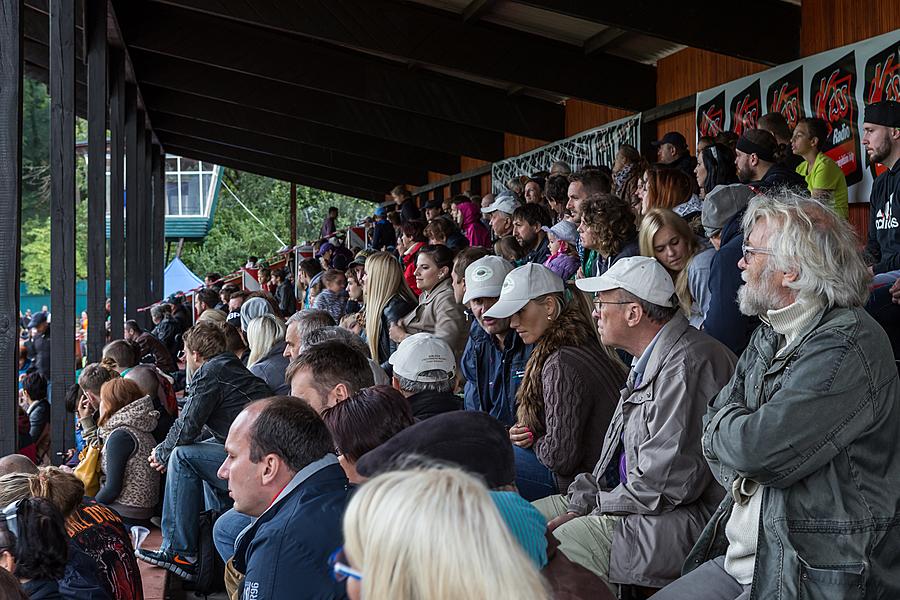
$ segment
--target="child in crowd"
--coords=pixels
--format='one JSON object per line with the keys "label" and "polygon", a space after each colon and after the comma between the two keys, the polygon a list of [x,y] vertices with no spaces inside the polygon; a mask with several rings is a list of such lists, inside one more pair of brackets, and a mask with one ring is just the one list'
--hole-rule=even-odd
{"label": "child in crowd", "polygon": [[345,311],[348,299],[346,289],[347,283],[347,279],[343,271],[335,269],[329,269],[323,275],[321,279],[324,288],[317,295],[313,304],[314,308],[328,312],[336,322],[339,322]]}
{"label": "child in crowd", "polygon": [[551,227],[542,227],[548,236],[550,255],[543,265],[558,275],[565,281],[573,277],[581,265],[577,252],[577,241],[579,236],[576,225],[569,221],[563,220]]}
{"label": "child in crowd", "polygon": [[502,257],[512,263],[515,264],[526,254],[514,236],[510,235],[501,238],[494,243],[494,253]]}

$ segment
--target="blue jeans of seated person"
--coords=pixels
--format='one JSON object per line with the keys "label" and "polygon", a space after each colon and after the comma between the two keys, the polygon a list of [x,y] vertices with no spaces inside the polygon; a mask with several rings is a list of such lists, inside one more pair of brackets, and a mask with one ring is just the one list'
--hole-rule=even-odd
{"label": "blue jeans of seated person", "polygon": [[216,521],[213,528],[213,537],[216,548],[223,561],[227,562],[234,554],[235,543],[238,536],[244,529],[252,523],[253,518],[238,512],[232,508],[220,516]]}
{"label": "blue jeans of seated person", "polygon": [[167,466],[161,526],[163,539],[160,550],[174,552],[187,557],[197,557],[198,536],[198,517],[212,498],[208,498],[207,489],[215,490],[219,505],[208,507],[217,510],[229,508],[232,502],[227,496],[227,481],[217,478],[217,471],[227,457],[222,443],[211,440],[183,446],[178,446],[172,451]]}
{"label": "blue jeans of seated person", "polygon": [[513,445],[516,473],[516,482],[520,495],[530,502],[559,493],[555,478],[552,472],[540,462],[532,449],[526,449]]}

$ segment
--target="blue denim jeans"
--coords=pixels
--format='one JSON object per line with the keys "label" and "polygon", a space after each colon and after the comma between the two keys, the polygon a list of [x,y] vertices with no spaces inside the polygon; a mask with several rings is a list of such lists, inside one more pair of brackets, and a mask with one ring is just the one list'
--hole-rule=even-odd
{"label": "blue denim jeans", "polygon": [[[224,446],[216,441],[204,441],[198,443],[177,447],[172,451],[167,467],[161,527],[163,538],[160,550],[176,552],[188,557],[196,557],[197,551],[198,516],[206,508],[220,510],[230,507],[232,502],[227,496],[227,481],[219,479],[216,474],[226,457]],[[209,506],[204,490],[206,486],[215,490],[219,501],[219,506]]]}
{"label": "blue denim jeans", "polygon": [[539,461],[533,449],[526,449],[513,445],[516,473],[516,482],[520,495],[530,502],[559,493],[553,473]]}
{"label": "blue denim jeans", "polygon": [[213,528],[213,535],[215,546],[223,561],[227,562],[234,554],[235,542],[238,536],[252,521],[252,517],[242,514],[232,508],[220,516],[216,521]]}

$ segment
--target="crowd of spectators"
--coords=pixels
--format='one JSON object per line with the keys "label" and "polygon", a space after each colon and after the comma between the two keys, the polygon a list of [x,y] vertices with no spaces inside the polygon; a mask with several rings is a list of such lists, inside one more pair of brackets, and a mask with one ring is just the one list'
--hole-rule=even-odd
{"label": "crowd of spectators", "polygon": [[[866,106],[863,140],[869,160],[888,167],[873,184],[868,240],[860,241],[847,221],[847,185],[825,152],[823,122],[803,118],[792,132],[774,115],[740,135],[701,139],[695,159],[681,133],[669,132],[654,144],[658,160],[650,165],[633,146],[622,145],[611,168],[554,163],[550,170],[513,179],[497,195],[460,195],[419,205],[404,187],[392,190],[393,205],[376,208],[362,249],[338,241],[338,210],[330,210],[312,256],[287,269],[259,270],[259,292],[224,285],[214,272],[189,307],[178,297],[152,308],[153,330],[128,320],[124,339],[107,343],[101,362],[85,366],[71,395],[81,444],[64,467],[34,466],[48,461],[47,363],[42,357],[48,315],[30,318],[32,363],[22,377],[22,454],[0,458],[0,566],[13,575],[0,584],[24,589],[33,598],[142,598],[136,559],[165,569],[190,584],[209,585],[212,546],[226,567],[213,575],[232,598],[627,598],[696,599],[900,597],[900,383],[897,358],[900,303],[900,103],[886,101]],[[132,546],[130,527],[160,527],[160,547]]]}

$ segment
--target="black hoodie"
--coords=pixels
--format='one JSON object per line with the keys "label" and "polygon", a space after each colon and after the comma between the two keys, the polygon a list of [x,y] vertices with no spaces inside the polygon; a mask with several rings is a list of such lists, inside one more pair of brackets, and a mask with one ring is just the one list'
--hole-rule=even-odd
{"label": "black hoodie", "polygon": [[891,271],[900,270],[900,192],[900,159],[889,169],[874,180],[870,198],[870,219],[866,251],[868,262],[872,263],[874,273],[877,274]]}

